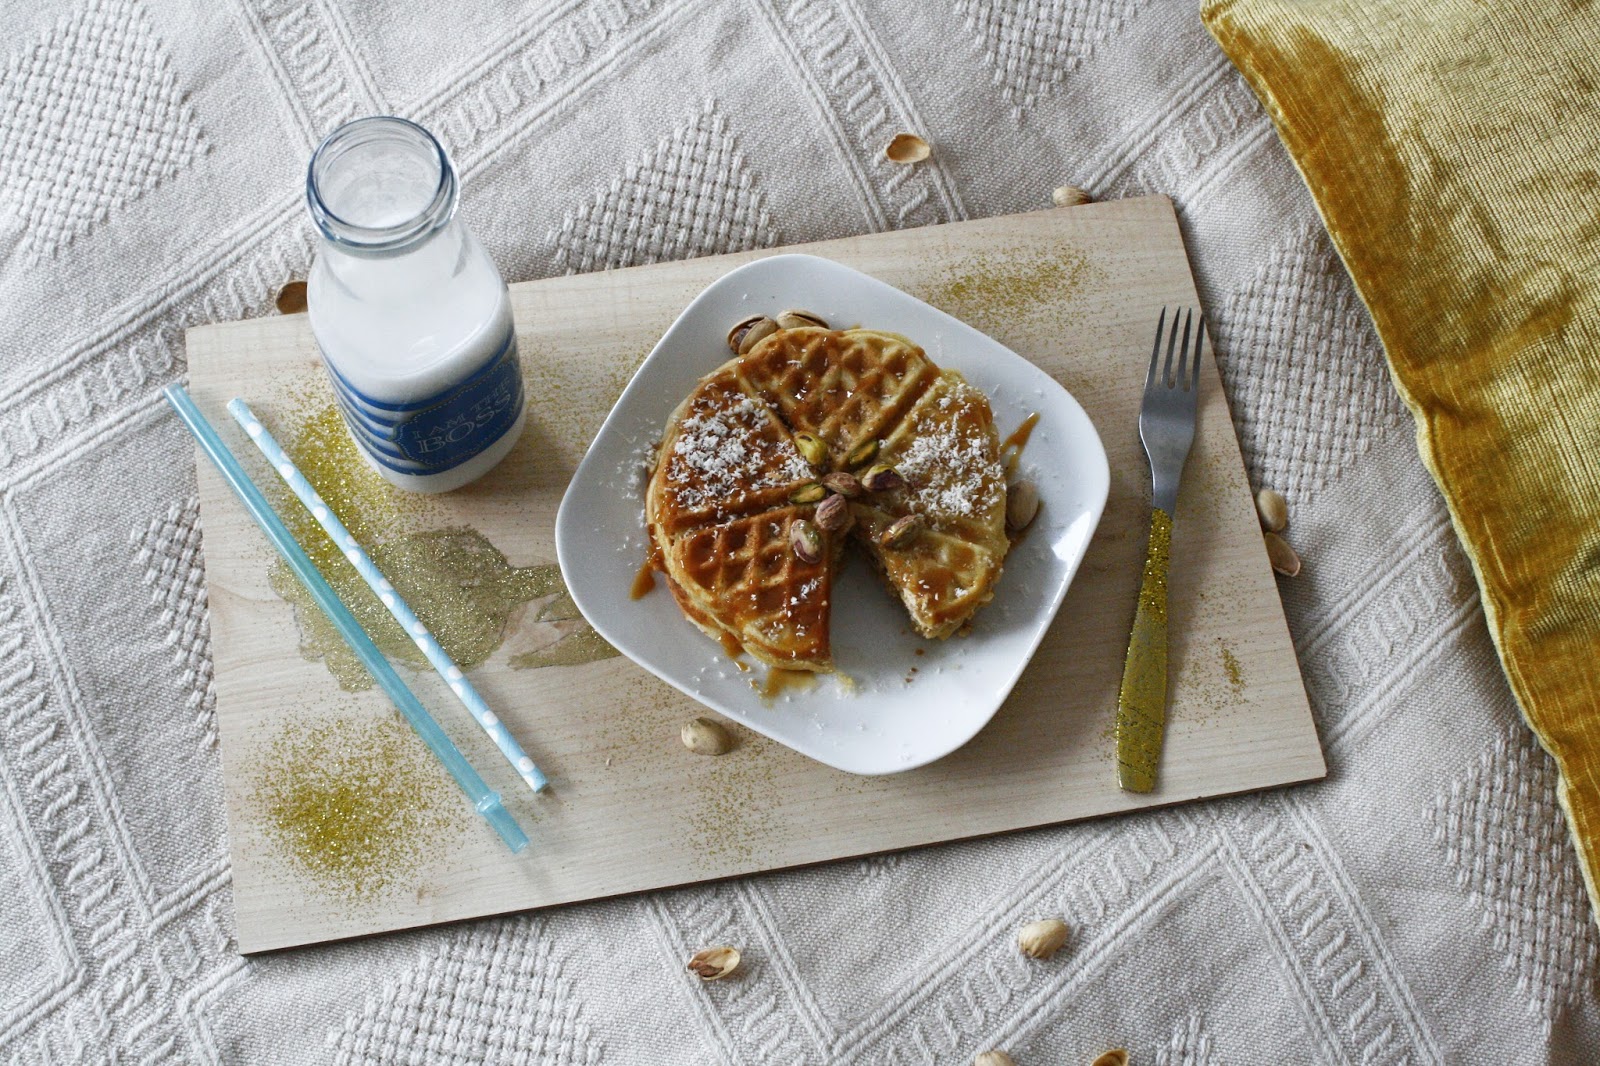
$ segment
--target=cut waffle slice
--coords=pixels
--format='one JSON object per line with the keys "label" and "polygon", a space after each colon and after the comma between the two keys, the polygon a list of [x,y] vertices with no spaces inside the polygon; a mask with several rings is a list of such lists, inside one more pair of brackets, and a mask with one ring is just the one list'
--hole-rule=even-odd
{"label": "cut waffle slice", "polygon": [[[1005,529],[1006,492],[998,438],[987,398],[952,372],[944,372],[884,440],[876,460],[899,471],[906,486],[865,499],[852,507],[857,523],[857,536],[922,635],[940,640],[959,630],[991,597],[1009,547]],[[887,548],[881,541],[891,523],[914,514],[924,529],[902,548]]]}
{"label": "cut waffle slice", "polygon": [[842,331],[804,327],[777,331],[738,360],[740,378],[750,393],[775,407],[791,430],[813,434],[826,443],[836,466],[855,445],[887,435],[939,375],[920,347],[898,334],[858,329]]}
{"label": "cut waffle slice", "polygon": [[813,518],[814,505],[793,506],[690,530],[665,549],[663,561],[673,592],[685,614],[713,636],[731,635],[748,653],[771,665],[794,670],[827,671],[832,669],[829,633],[829,613],[833,575],[841,544],[836,534],[821,533],[824,549],[818,562],[808,563],[798,557],[790,544],[790,523]]}
{"label": "cut waffle slice", "polygon": [[952,371],[945,371],[884,439],[875,461],[892,466],[905,479],[905,487],[873,498],[873,506],[894,517],[918,514],[931,529],[965,539],[1000,560],[1010,548],[1005,529],[1006,486],[998,439],[988,398]]}
{"label": "cut waffle slice", "polygon": [[731,360],[701,380],[668,421],[668,431],[646,494],[647,521],[663,552],[684,531],[784,505],[797,487],[814,476],[770,405],[743,390]]}
{"label": "cut waffle slice", "polygon": [[926,529],[902,547],[890,548],[881,543],[885,532],[898,517],[868,504],[857,503],[850,505],[855,519],[855,534],[894,595],[900,599],[919,634],[932,639],[944,639],[956,632],[991,598],[1003,566],[1003,557],[959,534]]}

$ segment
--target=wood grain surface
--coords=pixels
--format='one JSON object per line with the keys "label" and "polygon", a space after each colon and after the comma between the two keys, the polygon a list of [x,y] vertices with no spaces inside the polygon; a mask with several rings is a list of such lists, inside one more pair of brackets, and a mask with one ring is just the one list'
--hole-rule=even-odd
{"label": "wood grain surface", "polygon": [[[1110,459],[1111,492],[1102,523],[1055,624],[1013,693],[990,725],[963,749],[929,767],[884,778],[852,778],[732,725],[739,746],[720,759],[691,755],[678,740],[679,724],[705,710],[622,657],[530,668],[559,639],[581,640],[581,622],[538,607],[559,598],[559,589],[512,611],[472,680],[554,782],[544,795],[528,793],[430,670],[401,672],[531,834],[532,847],[512,857],[409,734],[394,741],[395,713],[377,690],[345,691],[324,662],[306,658],[294,609],[272,589],[272,551],[206,461],[198,463],[239,950],[249,953],[800,865],[1317,779],[1326,771],[1217,372],[1209,354],[1202,373],[1200,425],[1176,513],[1170,598],[1172,699],[1160,787],[1147,797],[1117,790],[1111,723],[1147,533],[1149,478],[1136,435],[1138,400],[1158,309],[1198,301],[1171,202],[1152,197],[843,239],[802,247],[885,280],[971,323],[1045,369],[1077,397],[1097,425]],[[555,510],[577,462],[627,378],[690,298],[727,270],[776,249],[519,284],[511,288],[529,401],[528,431],[505,462],[477,484],[440,498],[393,493],[358,462],[341,469],[347,506],[383,513],[343,517],[383,535],[474,529],[518,569],[553,565]],[[275,479],[223,408],[241,394],[290,449],[332,404],[304,314],[201,327],[187,334],[191,392],[264,489]],[[355,782],[371,784],[383,805],[357,811],[377,850],[331,861],[313,851],[320,840],[349,845],[348,795],[329,793],[328,777],[364,763],[359,737],[379,737]]]}

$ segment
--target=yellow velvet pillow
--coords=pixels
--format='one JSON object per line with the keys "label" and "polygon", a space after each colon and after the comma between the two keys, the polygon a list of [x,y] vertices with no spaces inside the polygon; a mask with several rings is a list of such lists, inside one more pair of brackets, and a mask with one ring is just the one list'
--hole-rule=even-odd
{"label": "yellow velvet pillow", "polygon": [[1491,633],[1524,716],[1560,766],[1561,792],[1592,900],[1600,910],[1600,391],[1600,4],[1379,0],[1205,0],[1202,19],[1263,101],[1304,177],[1384,344],[1398,390],[1415,415],[1421,457],[1435,476],[1476,573]]}

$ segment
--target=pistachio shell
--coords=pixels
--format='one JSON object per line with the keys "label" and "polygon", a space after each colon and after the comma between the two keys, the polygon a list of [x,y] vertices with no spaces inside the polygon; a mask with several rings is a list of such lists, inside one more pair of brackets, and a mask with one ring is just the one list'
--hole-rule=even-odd
{"label": "pistachio shell", "polygon": [[714,720],[703,717],[696,717],[685,722],[681,728],[680,735],[683,744],[689,751],[702,755],[713,756],[725,754],[732,749],[732,738],[726,728]]}
{"label": "pistachio shell", "polygon": [[824,476],[820,482],[831,491],[849,499],[854,499],[860,497],[864,490],[863,482],[857,479],[855,475],[841,471],[837,471]]}
{"label": "pistachio shell", "polygon": [[925,523],[921,516],[913,514],[904,516],[891,524],[880,537],[880,544],[886,548],[897,549],[909,546],[922,532]]}
{"label": "pistachio shell", "polygon": [[996,1049],[983,1052],[977,1055],[974,1060],[974,1066],[1016,1066],[1016,1062],[1010,1055],[1003,1051]]}
{"label": "pistachio shell", "polygon": [[1103,1053],[1094,1059],[1090,1066],[1128,1066],[1129,1060],[1129,1054],[1126,1049],[1118,1048]]}
{"label": "pistachio shell", "polygon": [[712,981],[724,978],[734,973],[740,964],[741,954],[738,949],[730,946],[717,946],[701,950],[694,954],[688,961],[686,969],[704,981]]}
{"label": "pistachio shell", "polygon": [[778,330],[777,322],[768,316],[756,315],[743,320],[736,324],[727,337],[729,348],[739,355],[747,353],[759,342]]}
{"label": "pistachio shell", "polygon": [[1275,571],[1288,577],[1296,577],[1301,569],[1301,560],[1290,545],[1275,532],[1268,531],[1263,534],[1268,557],[1272,567]]}
{"label": "pistachio shell", "polygon": [[1069,207],[1091,202],[1093,198],[1084,190],[1075,186],[1065,185],[1052,190],[1052,201],[1056,207]]}
{"label": "pistachio shell", "polygon": [[823,441],[810,433],[795,433],[794,442],[797,450],[806,463],[814,467],[821,467],[827,459],[827,448]]}
{"label": "pistachio shell", "polygon": [[1287,502],[1283,495],[1271,489],[1262,489],[1256,496],[1257,510],[1264,529],[1274,533],[1281,533],[1288,525]]}
{"label": "pistachio shell", "polygon": [[846,497],[842,495],[834,495],[827,498],[818,505],[814,515],[816,524],[822,531],[835,532],[845,527],[850,517]]}
{"label": "pistachio shell", "polygon": [[885,148],[885,156],[892,162],[904,164],[914,163],[927,159],[931,153],[931,148],[923,138],[911,133],[900,133],[893,138]]}
{"label": "pistachio shell", "polygon": [[776,322],[780,329],[790,329],[807,327],[828,328],[828,324],[825,320],[811,312],[799,309],[790,309],[780,312],[776,317]]}
{"label": "pistachio shell", "polygon": [[1066,942],[1070,928],[1060,919],[1051,918],[1032,921],[1023,926],[1018,935],[1018,944],[1023,953],[1032,958],[1046,960],[1052,957]]}
{"label": "pistachio shell", "polygon": [[905,479],[891,466],[884,464],[879,464],[871,467],[861,479],[862,486],[869,492],[885,492],[904,487]]}

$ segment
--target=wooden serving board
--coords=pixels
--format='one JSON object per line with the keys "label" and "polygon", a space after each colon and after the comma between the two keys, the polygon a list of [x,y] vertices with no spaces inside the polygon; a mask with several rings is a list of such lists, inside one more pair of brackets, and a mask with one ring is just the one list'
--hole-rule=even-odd
{"label": "wooden serving board", "polygon": [[[340,439],[305,315],[200,327],[187,335],[191,391],[264,489],[277,480],[223,410],[231,396],[244,396],[368,545],[403,542],[396,585],[413,586],[478,664],[471,679],[554,782],[544,795],[529,793],[431,672],[408,665],[401,672],[533,837],[528,851],[513,857],[470,808],[377,690],[345,691],[325,662],[306,659],[295,611],[272,587],[272,551],[206,461],[198,462],[239,948],[248,953],[782,868],[1315,779],[1326,771],[1214,361],[1203,367],[1200,424],[1176,514],[1171,591],[1171,714],[1159,792],[1123,794],[1115,784],[1112,720],[1147,532],[1149,479],[1135,429],[1146,360],[1159,308],[1198,302],[1171,202],[1153,197],[844,239],[803,248],[875,275],[970,322],[1051,373],[1083,403],[1104,439],[1113,478],[1103,521],[1055,624],[1014,692],[989,726],[962,750],[926,768],[883,778],[849,777],[735,726],[739,747],[719,759],[692,755],[679,743],[679,724],[705,709],[605,648],[570,610],[554,571],[554,514],[574,468],[633,369],[696,292],[757,252],[518,284],[511,289],[529,400],[528,430],[506,461],[477,485],[439,498],[390,491]],[[306,527],[293,501],[276,491],[281,512]],[[416,534],[460,530],[433,542]]]}

